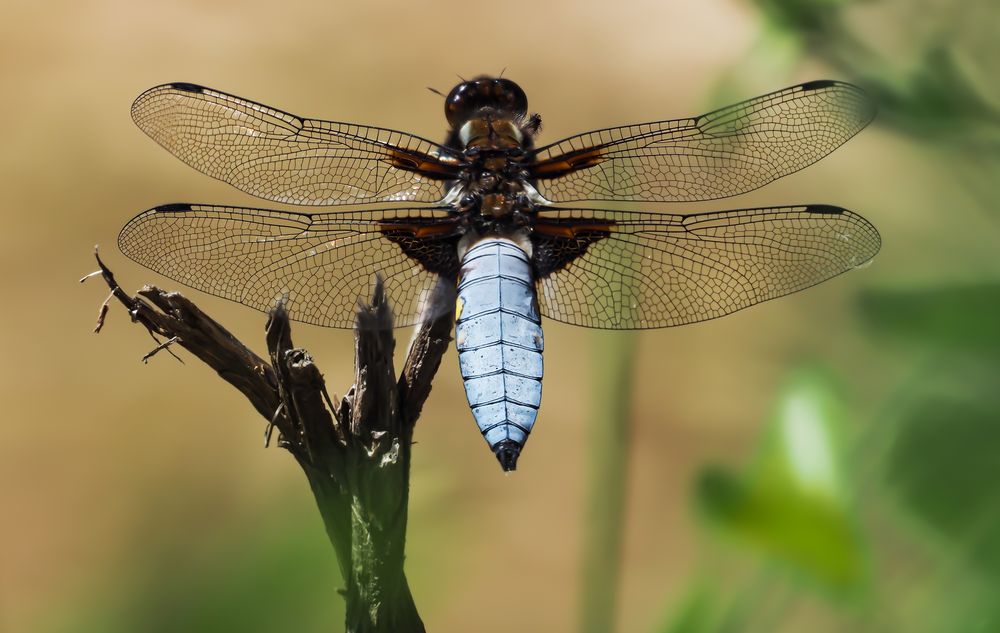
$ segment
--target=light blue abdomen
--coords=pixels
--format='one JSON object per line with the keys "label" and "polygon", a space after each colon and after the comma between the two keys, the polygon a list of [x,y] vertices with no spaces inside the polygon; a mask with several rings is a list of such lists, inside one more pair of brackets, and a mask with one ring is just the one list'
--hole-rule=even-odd
{"label": "light blue abdomen", "polygon": [[462,258],[458,290],[458,317],[456,321],[456,342],[468,401],[481,432],[505,470],[513,470],[521,450],[534,424],[541,398],[543,336],[528,255],[512,241],[502,238],[488,238],[476,243]]}

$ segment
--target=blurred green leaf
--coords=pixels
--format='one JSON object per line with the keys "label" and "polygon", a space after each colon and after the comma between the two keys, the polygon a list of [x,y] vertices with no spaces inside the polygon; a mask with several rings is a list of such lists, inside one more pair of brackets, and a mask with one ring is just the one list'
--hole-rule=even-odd
{"label": "blurred green leaf", "polygon": [[[879,122],[897,127],[913,136],[931,138],[964,147],[1000,151],[1000,108],[986,97],[977,81],[955,58],[955,30],[942,26],[937,34],[926,39],[919,63],[902,65],[879,53],[851,29],[845,15],[849,9],[868,0],[753,0],[766,20],[765,42],[792,36],[800,39],[802,51],[821,59],[869,91],[879,106]],[[784,33],[784,37],[775,38],[775,33]]]}
{"label": "blurred green leaf", "polygon": [[904,412],[898,436],[890,451],[887,462],[887,483],[905,508],[946,539],[947,546],[955,549],[974,567],[1000,581],[1000,495],[997,490],[1000,479],[1000,394],[995,392],[976,398],[938,396],[917,400]]}
{"label": "blurred green leaf", "polygon": [[911,78],[909,94],[899,109],[907,111],[918,117],[962,120],[968,125],[1000,122],[997,110],[977,89],[972,81],[955,59],[947,44],[936,44],[926,52],[923,63]]}
{"label": "blurred green leaf", "polygon": [[883,290],[867,292],[861,296],[859,305],[862,316],[877,334],[904,340],[910,343],[971,350],[995,352],[1000,349],[1000,330],[997,326],[997,316],[1000,312],[1000,284],[992,282],[983,284],[922,290]]}
{"label": "blurred green leaf", "polygon": [[826,32],[831,29],[831,23],[839,19],[839,13],[842,8],[857,3],[857,0],[755,0],[754,4],[759,8],[770,22],[782,29],[809,35]]}
{"label": "blurred green leaf", "polygon": [[659,633],[715,633],[719,628],[719,598],[711,587],[704,585],[699,585],[687,595],[684,600],[667,619],[663,626],[658,629]]}
{"label": "blurred green leaf", "polygon": [[843,475],[840,430],[844,423],[844,416],[829,377],[821,371],[809,367],[794,373],[778,399],[777,408],[753,463],[745,475],[737,476],[718,468],[707,468],[698,483],[697,498],[710,521],[725,533],[769,558],[786,563],[825,586],[841,590],[856,589],[862,585],[866,574],[866,561],[847,485]]}
{"label": "blurred green leaf", "polygon": [[[956,62],[947,44],[933,44],[924,54],[924,60],[911,74],[891,80],[891,75],[882,76],[858,74],[868,80],[864,82],[879,104],[881,110],[913,136],[939,136],[945,133],[953,133],[961,135],[975,134],[976,138],[954,139],[998,148],[1000,130],[993,126],[1000,126],[1000,111],[981,94],[973,81]],[[987,133],[992,126],[993,134]]]}
{"label": "blurred green leaf", "polygon": [[221,631],[239,631],[243,633],[309,633],[334,630],[344,621],[344,600],[335,592],[342,583],[334,555],[323,533],[319,517],[312,513],[277,512],[258,521],[241,524],[238,529],[223,529],[188,535],[166,534],[152,535],[145,546],[138,542],[135,559],[130,562],[139,572],[131,578],[126,570],[113,595],[75,611],[72,619],[45,629],[53,633],[83,632],[104,633],[217,633]]}
{"label": "blurred green leaf", "polygon": [[995,633],[1000,630],[1000,601],[993,599],[984,603],[977,609],[971,609],[955,616],[949,623],[940,629],[940,633]]}

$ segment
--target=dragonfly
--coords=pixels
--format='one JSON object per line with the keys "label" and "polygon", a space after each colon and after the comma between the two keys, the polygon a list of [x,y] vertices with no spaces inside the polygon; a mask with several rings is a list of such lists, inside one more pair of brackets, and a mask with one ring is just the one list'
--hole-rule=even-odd
{"label": "dragonfly", "polygon": [[[467,400],[480,431],[504,471],[514,470],[541,406],[544,342],[540,316],[571,325],[615,330],[661,328],[713,319],[811,286],[869,262],[881,247],[878,231],[860,215],[834,205],[818,204],[686,213],[659,212],[649,203],[688,203],[741,195],[810,165],[849,140],[874,118],[874,104],[859,87],[833,80],[807,82],[697,116],[599,129],[536,147],[542,117],[529,113],[526,92],[509,78],[482,76],[457,84],[444,98],[448,131],[443,144],[388,128],[306,118],[189,82],[160,85],[141,94],[132,106],[132,117],[142,131],[189,166],[259,198],[290,205],[346,208],[313,212],[184,203],[153,207],[129,221],[118,236],[120,251],[139,264],[196,289],[267,312],[283,296],[291,319],[320,326],[352,328],[359,298],[369,295],[379,275],[400,327],[415,324],[432,309],[438,283],[453,287],[456,347]],[[601,202],[646,205],[637,210],[602,208]]]}

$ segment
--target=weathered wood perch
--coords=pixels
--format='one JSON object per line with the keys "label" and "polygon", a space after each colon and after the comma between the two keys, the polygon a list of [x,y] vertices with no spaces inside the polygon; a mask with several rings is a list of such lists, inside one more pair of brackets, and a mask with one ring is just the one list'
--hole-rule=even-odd
{"label": "weathered wood perch", "polygon": [[[264,361],[182,295],[146,285],[134,297],[123,291],[98,255],[99,272],[113,292],[101,307],[96,331],[100,331],[112,297],[126,306],[133,321],[145,327],[157,340],[164,339],[146,358],[175,344],[187,349],[243,394],[267,421],[266,442],[275,428],[279,431],[278,445],[292,453],[308,479],[346,583],[346,631],[350,633],[416,633],[424,630],[403,571],[412,437],[415,424],[431,388],[431,382],[450,341],[454,311],[427,318],[418,328],[398,379],[393,368],[393,318],[381,283],[378,279],[370,305],[359,305],[356,322],[356,382],[338,404],[331,401],[322,376],[308,352],[293,347],[288,316],[280,301],[270,313],[265,331],[271,363]],[[454,305],[452,284],[439,284],[433,305]]]}

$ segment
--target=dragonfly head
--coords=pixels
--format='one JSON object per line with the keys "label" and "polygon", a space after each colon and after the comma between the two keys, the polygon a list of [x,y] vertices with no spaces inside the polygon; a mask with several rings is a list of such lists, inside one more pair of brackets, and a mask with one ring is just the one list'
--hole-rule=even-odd
{"label": "dragonfly head", "polygon": [[529,116],[527,112],[527,98],[523,90],[511,80],[484,76],[458,84],[447,96],[445,102],[445,113],[451,128],[447,145],[463,151],[501,151],[506,153],[531,149],[534,137],[540,128],[541,120],[537,114]]}
{"label": "dragonfly head", "polygon": [[516,83],[508,79],[483,76],[469,81],[464,81],[453,88],[445,99],[445,114],[451,127],[458,127],[476,116],[482,109],[488,109],[511,118],[520,119],[526,116],[528,107],[526,94]]}

